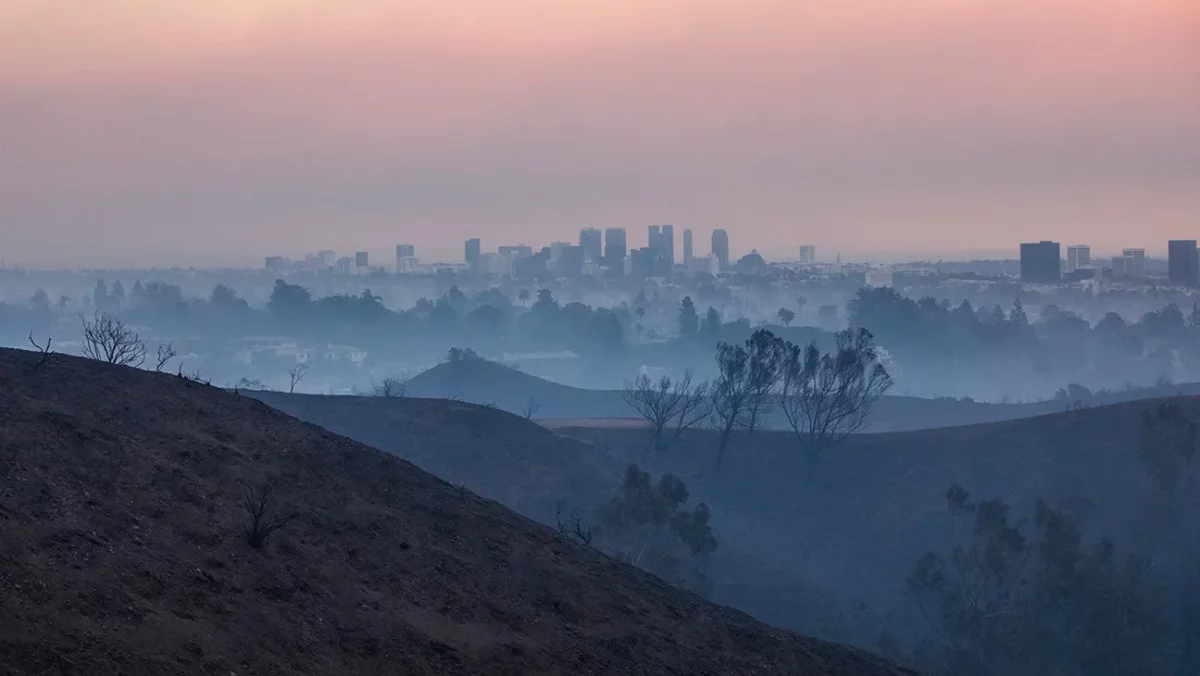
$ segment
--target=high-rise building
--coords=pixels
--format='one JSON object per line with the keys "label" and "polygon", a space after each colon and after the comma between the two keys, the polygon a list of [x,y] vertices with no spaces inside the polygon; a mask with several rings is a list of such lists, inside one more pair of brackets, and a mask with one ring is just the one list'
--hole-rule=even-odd
{"label": "high-rise building", "polygon": [[660,253],[665,260],[664,264],[668,270],[673,270],[675,259],[674,232],[673,225],[661,225]]}
{"label": "high-rise building", "polygon": [[415,247],[410,244],[398,244],[395,249],[395,254],[397,271],[399,271],[401,267],[401,261],[410,261],[415,259]]}
{"label": "high-rise building", "polygon": [[602,234],[600,230],[592,227],[583,229],[580,233],[579,245],[584,251],[585,259],[592,262],[600,263],[603,253],[603,247]]}
{"label": "high-rise building", "polygon": [[288,266],[288,261],[285,257],[279,256],[269,256],[265,258],[265,263],[264,268],[267,270],[277,272],[284,272]]}
{"label": "high-rise building", "polygon": [[1048,241],[1044,240],[1036,243],[1021,243],[1020,248],[1020,258],[1021,278],[1022,282],[1033,283],[1054,283],[1061,280],[1061,245],[1057,242]]}
{"label": "high-rise building", "polygon": [[694,257],[693,232],[690,228],[683,231],[683,259],[685,264],[689,263]]}
{"label": "high-rise building", "polygon": [[360,251],[355,253],[355,267],[362,269],[369,267],[369,254],[365,251]]}
{"label": "high-rise building", "polygon": [[1091,261],[1091,255],[1090,246],[1086,245],[1073,245],[1067,247],[1067,256],[1066,271],[1069,273],[1074,272],[1080,268],[1090,265]]}
{"label": "high-rise building", "polygon": [[481,253],[481,240],[478,238],[473,238],[465,241],[465,261],[473,272],[478,272]]}
{"label": "high-rise building", "polygon": [[799,249],[800,256],[799,261],[802,264],[812,264],[816,263],[816,247],[813,245],[802,245]]}
{"label": "high-rise building", "polygon": [[337,259],[334,251],[330,250],[323,250],[318,252],[317,257],[320,266],[326,268],[331,268],[335,266],[337,262]]}
{"label": "high-rise building", "polygon": [[1140,248],[1123,249],[1122,256],[1126,256],[1132,258],[1132,268],[1129,276],[1137,278],[1145,278],[1146,274],[1146,257],[1145,250]]}
{"label": "high-rise building", "polygon": [[604,256],[607,267],[611,270],[618,271],[623,270],[624,264],[624,260],[628,252],[627,247],[627,239],[626,230],[622,228],[608,228],[605,232],[605,243]]}
{"label": "high-rise building", "polygon": [[723,271],[729,268],[730,250],[729,237],[727,231],[723,229],[717,229],[712,232],[711,241],[711,252],[716,255],[720,263],[720,269]]}
{"label": "high-rise building", "polygon": [[556,262],[556,272],[562,277],[575,279],[581,277],[583,274],[586,256],[584,248],[581,246],[566,245],[559,250],[558,256]]}
{"label": "high-rise building", "polygon": [[1175,285],[1196,287],[1200,285],[1200,263],[1198,259],[1197,240],[1173,240],[1168,242],[1168,273],[1170,282]]}

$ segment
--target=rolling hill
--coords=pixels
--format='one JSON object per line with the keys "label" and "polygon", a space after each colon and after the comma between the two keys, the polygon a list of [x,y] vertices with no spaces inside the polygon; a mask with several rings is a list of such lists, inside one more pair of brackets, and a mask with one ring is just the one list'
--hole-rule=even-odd
{"label": "rolling hill", "polygon": [[[491,361],[473,360],[443,363],[408,380],[408,394],[415,397],[457,400],[489,405],[517,415],[533,414],[535,418],[557,424],[553,421],[611,420],[628,419],[632,413],[619,390],[594,390],[571,387],[540,378]],[[871,419],[869,432],[895,432],[977,424],[1023,418],[1064,411],[1070,402],[1052,401],[1025,403],[991,403],[947,398],[933,399],[903,396],[887,396],[882,399]],[[1200,394],[1200,384],[1190,384],[1160,388],[1143,388],[1097,395],[1081,403],[1092,406],[1183,394]],[[778,415],[768,425],[782,429],[787,423]]]}
{"label": "rolling hill", "polygon": [[[776,674],[869,676],[907,673],[865,653],[767,627],[738,612],[716,606],[574,544],[486,499],[437,479],[402,460],[285,415],[257,401],[183,379],[56,355],[40,366],[32,353],[0,349],[0,672],[8,674]],[[296,515],[264,548],[251,548],[245,539],[245,490],[275,485],[278,508]]]}
{"label": "rolling hill", "polygon": [[[805,485],[803,461],[790,432],[736,433],[720,471],[714,471],[714,432],[691,431],[660,457],[647,456],[645,429],[588,426],[556,428],[553,433],[530,426],[506,443],[526,449],[528,465],[515,472],[481,450],[460,442],[456,461],[411,456],[420,465],[503,501],[500,489],[534,502],[508,502],[512,507],[544,521],[549,515],[540,508],[557,497],[578,497],[578,504],[596,504],[607,486],[615,485],[617,469],[632,460],[654,473],[671,472],[685,480],[694,498],[708,503],[723,555],[737,558],[714,573],[714,597],[762,619],[873,646],[872,628],[904,621],[904,581],[922,554],[947,546],[945,490],[957,483],[978,497],[1002,497],[1020,513],[1041,498],[1074,514],[1094,537],[1110,536],[1134,551],[1144,544],[1137,524],[1137,496],[1147,489],[1145,471],[1137,455],[1141,413],[1151,402],[1125,403],[998,422],[924,430],[859,435],[821,459],[813,485]],[[351,437],[377,441],[382,448],[408,458],[410,446],[388,421],[420,414],[426,402],[397,400],[381,405],[351,398],[257,394],[273,405]],[[823,603],[837,604],[850,598],[863,604],[869,621],[828,630],[812,617],[815,608],[844,621],[845,608],[830,612]],[[595,487],[572,492],[545,477],[564,476],[584,486],[593,472]],[[390,406],[388,416],[355,414],[357,406]],[[1200,416],[1200,400],[1187,398],[1184,406]],[[489,487],[494,472],[505,478]],[[550,459],[563,465],[539,466]],[[514,432],[522,421],[510,420]],[[580,463],[575,473],[565,466]],[[486,415],[505,416],[491,409]]]}

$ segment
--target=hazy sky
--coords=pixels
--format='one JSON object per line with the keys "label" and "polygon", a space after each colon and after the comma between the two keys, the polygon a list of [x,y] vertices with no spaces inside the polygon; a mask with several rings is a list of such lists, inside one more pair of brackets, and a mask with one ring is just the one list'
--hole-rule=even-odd
{"label": "hazy sky", "polygon": [[485,247],[575,238],[581,225],[626,226],[639,246],[650,222],[695,228],[701,253],[713,227],[729,228],[736,254],[752,247],[780,257],[811,241],[822,252],[1010,250],[1031,237],[1161,250],[1169,237],[1200,237],[1200,2],[1190,0],[7,0],[0,4],[0,259],[38,265],[260,263],[262,255],[329,248],[383,253],[406,241],[430,257],[460,256],[463,238],[482,235]]}

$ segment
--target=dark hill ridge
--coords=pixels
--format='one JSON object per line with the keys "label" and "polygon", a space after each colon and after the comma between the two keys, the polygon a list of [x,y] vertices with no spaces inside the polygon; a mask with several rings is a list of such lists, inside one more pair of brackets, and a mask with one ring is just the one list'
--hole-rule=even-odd
{"label": "dark hill ridge", "polygon": [[[773,629],[734,611],[713,605],[569,542],[495,504],[445,483],[391,456],[288,417],[250,398],[170,377],[55,355],[35,373],[33,354],[0,349],[0,672],[14,674],[801,674],[878,675],[907,673],[864,653]],[[264,550],[251,550],[243,540],[242,482],[254,485],[277,480],[281,500],[299,509],[299,516]]]}
{"label": "dark hill ridge", "polygon": [[[523,416],[532,401],[538,406],[534,417],[547,421],[616,418],[627,418],[633,414],[619,390],[595,390],[572,387],[540,378],[498,363],[482,360],[443,363],[408,380],[408,394],[415,397],[452,399],[489,405]],[[1053,401],[1025,403],[994,403],[945,398],[935,399],[904,396],[887,396],[880,401],[869,423],[871,432],[894,432],[970,425],[1036,416],[1065,411],[1069,402]],[[1089,406],[1110,404],[1180,394],[1200,394],[1200,384],[1137,389],[1097,395],[1082,404]],[[771,416],[770,425],[782,429],[787,423],[778,416]]]}

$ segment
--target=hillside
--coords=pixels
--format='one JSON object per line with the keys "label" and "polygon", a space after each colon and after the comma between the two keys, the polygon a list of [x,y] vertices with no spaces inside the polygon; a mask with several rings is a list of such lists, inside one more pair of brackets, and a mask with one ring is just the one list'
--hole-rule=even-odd
{"label": "hillside", "polygon": [[[408,380],[408,394],[414,397],[457,400],[489,405],[517,415],[527,415],[533,402],[535,417],[545,421],[599,419],[626,419],[632,414],[618,390],[594,390],[571,387],[537,377],[494,362],[479,360],[440,364]],[[904,396],[887,396],[882,399],[871,419],[869,432],[894,432],[980,424],[1061,412],[1067,407],[1067,402],[1057,401],[1003,404],[944,398],[932,399]],[[1093,406],[1182,394],[1200,394],[1200,385],[1191,384],[1161,388],[1144,388],[1098,395],[1083,403]],[[767,424],[781,429],[787,426],[780,416],[771,416],[777,419]]]}
{"label": "hillside", "polygon": [[[457,462],[437,464],[427,457],[416,462],[486,493],[492,473],[504,474],[504,488],[545,505],[556,497],[573,496],[545,477],[595,475],[596,488],[578,495],[599,494],[617,481],[613,470],[632,460],[655,473],[670,471],[684,479],[695,499],[707,502],[722,546],[717,553],[738,558],[713,572],[714,595],[719,601],[745,609],[761,619],[872,646],[880,625],[903,625],[905,579],[923,553],[947,546],[945,489],[956,482],[978,497],[1002,497],[1021,512],[1041,498],[1074,514],[1094,537],[1108,535],[1136,551],[1143,544],[1131,511],[1137,493],[1145,488],[1145,471],[1137,455],[1141,412],[1152,402],[1131,402],[1000,422],[917,431],[861,435],[821,459],[814,484],[805,486],[803,461],[790,432],[736,433],[720,472],[713,471],[715,436],[705,430],[688,434],[660,458],[646,458],[646,430],[613,426],[558,427],[558,437],[530,425],[506,442],[515,447],[556,449],[525,456],[530,463],[517,472],[490,459],[485,451],[460,442]],[[355,415],[353,398],[266,396],[287,410],[359,439],[379,438],[383,448],[407,458],[406,443],[383,415]],[[808,591],[812,586],[833,599],[861,601],[878,624],[858,627],[867,633],[848,635],[812,624],[814,608],[827,609]],[[547,458],[587,464],[577,472],[538,466]],[[392,400],[393,417],[409,405],[418,413],[426,403]],[[1184,400],[1199,415],[1198,399]],[[546,519],[549,514],[533,510],[532,517]],[[525,505],[517,501],[509,505],[525,512]]]}
{"label": "hillside", "polygon": [[[602,447],[553,433],[543,426],[495,409],[452,401],[406,398],[358,397],[290,394],[273,392],[246,393],[288,414],[398,456],[447,481],[498,502],[531,519],[553,526],[556,503],[565,499],[575,506],[590,506],[610,499],[622,479],[628,460],[607,454]],[[714,575],[711,597],[771,623],[827,638],[844,639],[858,632],[848,600],[815,587],[788,569],[765,568],[759,563],[755,549],[741,550],[721,545],[709,563]]]}
{"label": "hillside", "polygon": [[[713,605],[569,542],[490,501],[447,484],[389,455],[286,416],[254,400],[178,378],[57,356],[35,371],[31,353],[0,349],[0,672],[12,674],[630,674],[904,674],[865,653],[769,628],[742,614]],[[261,486],[275,481],[279,500],[298,514],[264,549],[251,549],[244,540],[244,486]]]}
{"label": "hillside", "polygon": [[[1078,516],[1093,534],[1109,535],[1135,548],[1142,544],[1128,508],[1134,494],[1146,486],[1146,473],[1137,454],[1141,414],[1151,402],[1127,403],[977,425],[852,437],[845,447],[822,456],[813,485],[805,485],[803,458],[790,431],[735,435],[720,472],[713,472],[715,436],[706,430],[687,435],[649,468],[677,473],[713,510],[715,527],[726,533],[731,547],[749,548],[765,562],[792,567],[807,580],[831,591],[876,599],[876,608],[886,608],[902,591],[905,578],[923,552],[946,545],[944,493],[951,484],[958,484],[979,497],[1002,497],[1019,510],[1042,498]],[[645,447],[645,430],[613,428],[562,428],[559,433],[608,448],[617,457],[634,457]],[[1182,399],[1193,415],[1200,416],[1200,398]]]}

